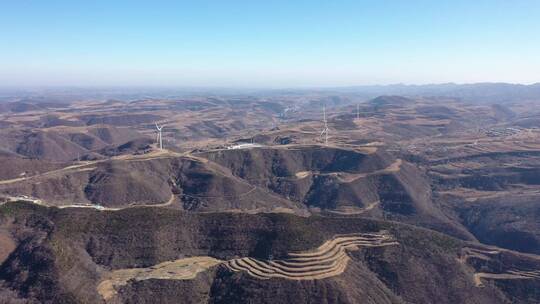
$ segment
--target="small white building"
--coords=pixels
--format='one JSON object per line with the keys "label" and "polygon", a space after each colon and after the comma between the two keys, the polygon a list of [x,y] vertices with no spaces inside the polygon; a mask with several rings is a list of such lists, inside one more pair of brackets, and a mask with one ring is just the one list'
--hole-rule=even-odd
{"label": "small white building", "polygon": [[251,143],[240,143],[242,144],[238,144],[231,146],[227,147],[227,149],[245,149],[261,147],[263,146],[261,144]]}

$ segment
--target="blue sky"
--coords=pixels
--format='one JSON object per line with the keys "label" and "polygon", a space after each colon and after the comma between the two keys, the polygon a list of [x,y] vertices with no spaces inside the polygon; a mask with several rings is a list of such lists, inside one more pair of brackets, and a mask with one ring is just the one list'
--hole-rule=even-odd
{"label": "blue sky", "polygon": [[527,83],[540,82],[540,1],[396,1],[254,1],[53,1],[0,0],[0,86],[70,85],[191,86],[275,87],[359,85],[363,84],[463,82],[497,81]]}

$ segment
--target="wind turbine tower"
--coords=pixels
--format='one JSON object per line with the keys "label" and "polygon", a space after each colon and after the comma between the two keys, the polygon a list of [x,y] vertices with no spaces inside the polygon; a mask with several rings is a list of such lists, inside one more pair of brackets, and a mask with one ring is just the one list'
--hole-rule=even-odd
{"label": "wind turbine tower", "polygon": [[324,135],[325,146],[326,145],[328,144],[328,133],[329,131],[327,123],[326,114],[325,106],[323,106],[323,114],[324,128],[321,133],[320,136],[322,139]]}
{"label": "wind turbine tower", "polygon": [[357,104],[357,114],[356,112],[357,116],[356,114],[356,119],[359,120],[359,114],[360,110],[359,107],[360,109],[359,104]]}
{"label": "wind turbine tower", "polygon": [[159,143],[159,146],[160,150],[163,150],[162,141],[162,132],[163,126],[160,127],[156,122],[155,125],[158,131],[157,138],[157,143]]}

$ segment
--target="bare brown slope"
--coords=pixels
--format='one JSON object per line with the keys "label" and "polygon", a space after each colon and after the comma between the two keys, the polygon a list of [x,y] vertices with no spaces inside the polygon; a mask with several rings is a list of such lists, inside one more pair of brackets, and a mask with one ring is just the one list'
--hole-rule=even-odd
{"label": "bare brown slope", "polygon": [[269,211],[276,208],[285,208],[289,210],[303,209],[299,205],[266,191],[230,174],[227,169],[214,164],[187,157],[150,157],[141,156],[132,158],[94,162],[74,166],[25,179],[1,183],[0,192],[13,196],[26,195],[41,199],[45,204],[61,206],[83,204],[96,204],[107,207],[126,207],[136,205],[158,205],[169,202],[172,207],[196,211],[216,211],[221,210],[242,211]]}
{"label": "bare brown slope", "polygon": [[12,179],[15,178],[35,175],[41,173],[57,169],[67,165],[64,163],[49,162],[40,160],[22,158],[18,156],[0,156],[0,164],[2,164],[2,168],[0,171],[0,180]]}
{"label": "bare brown slope", "polygon": [[415,165],[382,152],[368,153],[348,149],[319,146],[290,146],[276,148],[272,147],[214,151],[200,154],[210,160],[230,169],[233,174],[257,186],[264,187],[286,199],[327,211],[345,213],[359,213],[379,218],[388,218],[427,227],[467,239],[475,238],[461,226],[449,220],[433,202],[429,180],[421,169]]}
{"label": "bare brown slope", "polygon": [[[147,267],[191,256],[212,256],[219,259],[250,257],[258,259],[280,259],[290,252],[313,250],[337,234],[358,233],[370,233],[385,230],[395,238],[399,245],[379,248],[363,248],[350,255],[351,260],[343,273],[330,278],[318,280],[258,279],[242,272],[232,272],[225,267],[218,266],[189,279],[142,280],[129,282],[121,288],[111,303],[149,303],[158,300],[162,303],[195,303],[202,300],[212,303],[310,303],[315,299],[323,303],[506,303],[510,302],[533,303],[539,299],[537,294],[519,289],[524,283],[533,288],[540,288],[538,279],[484,278],[485,286],[477,286],[475,276],[480,269],[485,273],[505,273],[516,268],[525,273],[540,269],[537,257],[528,257],[510,252],[503,253],[504,259],[492,254],[488,257],[492,262],[478,264],[466,256],[471,245],[440,234],[406,225],[355,218],[298,217],[284,214],[196,214],[164,209],[137,208],[116,212],[102,212],[78,209],[50,209],[23,204],[12,204],[0,207],[0,221],[16,219],[17,227],[11,230],[17,237],[34,235],[33,241],[17,242],[17,248],[9,259],[0,266],[0,275],[5,286],[25,298],[54,303],[104,303],[97,291],[98,284],[112,270]],[[481,250],[490,252],[494,249],[479,245],[473,245]],[[15,233],[25,230],[25,234]]]}
{"label": "bare brown slope", "polygon": [[430,172],[437,199],[449,210],[455,214],[456,221],[461,221],[464,226],[482,242],[518,251],[534,253],[540,253],[540,223],[537,219],[540,214],[540,206],[538,202],[540,198],[540,159],[537,152],[515,152],[483,153],[466,158],[451,160],[447,163],[438,163],[430,168]]}
{"label": "bare brown slope", "polygon": [[[349,205],[361,207],[377,200],[372,194],[374,189],[369,189],[369,183],[362,182],[369,175],[391,166],[391,158],[378,154],[366,154],[351,150],[318,146],[292,146],[279,148],[264,148],[212,151],[200,155],[229,169],[235,175],[254,185],[266,188],[288,199],[302,203],[309,206],[331,209],[341,205]],[[350,186],[356,184],[358,189]],[[336,191],[342,193],[336,195]]]}
{"label": "bare brown slope", "polygon": [[66,161],[76,159],[78,155],[82,155],[86,152],[85,148],[56,133],[40,132],[28,134],[16,148],[16,152],[27,157],[39,159],[44,159],[56,161]]}
{"label": "bare brown slope", "polygon": [[108,148],[112,149],[132,141],[140,139],[146,139],[146,137],[134,130],[120,127],[97,125],[84,129],[77,127],[73,128],[64,126],[46,129],[39,129],[23,131],[13,130],[6,130],[0,133],[1,144],[2,148],[6,150],[24,157],[49,161],[66,162],[94,154],[95,158],[100,149]]}
{"label": "bare brown slope", "polygon": [[133,126],[140,125],[146,123],[155,123],[153,122],[158,121],[163,118],[159,115],[151,114],[141,114],[137,113],[133,114],[128,114],[106,115],[91,114],[83,115],[77,117],[88,125],[93,125],[104,124],[116,126]]}
{"label": "bare brown slope", "polygon": [[369,154],[347,149],[321,146],[289,146],[287,147],[280,147],[249,149],[240,149],[222,150],[215,152],[202,153],[201,155],[230,169],[235,175],[248,180],[253,179],[264,178],[270,176],[287,177],[295,175],[297,172],[308,171],[312,171],[326,173],[336,172],[365,173],[384,168],[391,164],[391,160],[381,154]]}

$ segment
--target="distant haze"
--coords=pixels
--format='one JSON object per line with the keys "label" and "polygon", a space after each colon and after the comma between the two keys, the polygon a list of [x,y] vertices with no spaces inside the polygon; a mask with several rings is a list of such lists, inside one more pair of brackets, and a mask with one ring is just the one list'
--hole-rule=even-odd
{"label": "distant haze", "polygon": [[534,83],[540,81],[540,38],[540,1],[379,1],[108,1],[35,1],[4,1],[0,7],[0,86],[203,86],[280,88],[284,87],[347,86],[397,83],[416,84],[455,82],[462,83],[485,82]]}

